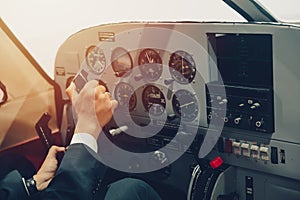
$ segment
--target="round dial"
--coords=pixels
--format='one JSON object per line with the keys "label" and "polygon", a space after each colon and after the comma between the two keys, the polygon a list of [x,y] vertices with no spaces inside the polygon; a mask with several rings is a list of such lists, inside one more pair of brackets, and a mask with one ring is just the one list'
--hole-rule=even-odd
{"label": "round dial", "polygon": [[195,63],[191,55],[188,53],[184,51],[177,51],[171,54],[169,62],[170,72],[171,73],[173,78],[180,83],[185,84],[190,83],[194,79],[196,72],[196,68]]}
{"label": "round dial", "polygon": [[86,51],[86,55],[85,56],[87,65],[90,67],[95,74],[99,74],[102,73],[105,68],[106,64],[106,60],[105,55],[102,49],[94,45],[88,47]]}
{"label": "round dial", "polygon": [[136,94],[134,91],[134,89],[129,84],[122,82],[121,82],[115,87],[114,96],[115,94],[115,98],[118,102],[120,107],[127,108],[128,108],[129,111],[131,111],[135,109],[137,101]]}
{"label": "round dial", "polygon": [[149,85],[143,90],[142,97],[142,101],[145,108],[149,113],[157,116],[162,114],[164,112],[166,105],[166,100],[164,95],[161,90],[157,87],[153,85]]}
{"label": "round dial", "polygon": [[178,90],[174,95],[172,101],[172,105],[174,110],[176,114],[182,117],[182,119],[187,120],[185,121],[190,121],[194,120],[197,116],[199,111],[198,106],[197,100],[194,94],[186,90],[185,90],[181,89],[183,90]]}
{"label": "round dial", "polygon": [[133,68],[133,63],[132,58],[129,52],[125,49],[121,47],[118,47],[114,49],[111,55],[111,61],[112,67],[117,77],[121,77],[122,76],[128,72]]}
{"label": "round dial", "polygon": [[144,49],[139,55],[138,61],[141,71],[142,74],[147,80],[154,81],[160,78],[161,75],[163,70],[162,61],[162,60],[158,52],[153,49]]}

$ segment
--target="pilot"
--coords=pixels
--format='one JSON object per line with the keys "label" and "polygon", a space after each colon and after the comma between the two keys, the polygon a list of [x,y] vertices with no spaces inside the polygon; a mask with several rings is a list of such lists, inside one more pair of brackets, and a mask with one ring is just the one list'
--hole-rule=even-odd
{"label": "pilot", "polygon": [[[101,128],[108,123],[112,116],[112,112],[117,107],[117,102],[111,99],[111,95],[107,92],[103,86],[98,85],[98,81],[89,81],[78,95],[74,89],[74,84],[71,84],[67,91],[78,116],[75,132],[70,145],[67,149],[63,147],[53,146],[50,149],[41,167],[33,177],[27,180],[21,177],[20,173],[16,170],[12,171],[0,180],[0,199],[10,200],[15,199],[53,199],[57,200],[62,199],[105,199],[109,200],[114,199],[130,200],[139,199],[151,200],[160,199],[159,196],[150,185],[141,180],[130,178],[126,178],[113,183],[106,190],[102,183],[102,179],[106,171],[106,166],[101,163],[97,153],[98,146],[96,141],[101,131]],[[64,158],[59,166],[56,156],[60,152],[65,152]]]}

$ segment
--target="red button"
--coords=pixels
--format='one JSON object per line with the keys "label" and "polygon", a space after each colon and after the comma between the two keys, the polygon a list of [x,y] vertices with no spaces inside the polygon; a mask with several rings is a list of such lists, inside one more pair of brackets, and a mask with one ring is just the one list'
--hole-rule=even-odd
{"label": "red button", "polygon": [[209,162],[211,163],[209,163],[212,168],[215,169],[221,166],[223,162],[222,158],[219,156],[214,159]]}

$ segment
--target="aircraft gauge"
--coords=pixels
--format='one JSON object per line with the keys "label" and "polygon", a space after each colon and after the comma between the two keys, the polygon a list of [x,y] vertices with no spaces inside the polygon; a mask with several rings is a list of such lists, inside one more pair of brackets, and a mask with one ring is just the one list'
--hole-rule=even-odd
{"label": "aircraft gauge", "polygon": [[112,52],[111,57],[112,67],[117,77],[121,77],[131,70],[133,67],[133,63],[132,58],[129,52],[125,49],[121,47],[116,47]]}
{"label": "aircraft gauge", "polygon": [[155,81],[159,79],[163,71],[162,60],[158,52],[153,49],[151,49],[147,48],[149,49],[145,49],[139,54],[138,63],[140,67],[141,71],[141,72],[144,78],[151,81]]}
{"label": "aircraft gauge", "polygon": [[101,74],[105,68],[106,66],[106,60],[105,55],[102,49],[94,45],[93,45],[89,47],[88,47],[86,51],[85,57],[87,65],[91,68],[92,72],[96,74]]}
{"label": "aircraft gauge", "polygon": [[190,121],[194,120],[197,116],[199,111],[198,106],[197,100],[194,94],[186,90],[182,89],[177,91],[176,91],[173,97],[172,101],[172,105],[174,110],[176,114],[182,117],[182,119],[187,120],[185,121]]}
{"label": "aircraft gauge", "polygon": [[187,84],[193,81],[194,78],[196,73],[196,68],[195,63],[191,55],[188,53],[184,51],[180,50],[181,51],[177,51],[171,54],[169,62],[170,72],[171,73],[173,78],[180,83],[185,84]]}
{"label": "aircraft gauge", "polygon": [[157,116],[161,115],[164,111],[166,107],[166,100],[164,95],[162,91],[157,87],[153,85],[149,85],[143,90],[142,97],[142,101],[145,108],[149,113],[154,115]]}
{"label": "aircraft gauge", "polygon": [[129,84],[124,82],[121,82],[116,85],[114,93],[115,97],[115,98],[118,102],[120,107],[124,108],[128,108],[129,111],[131,111],[135,109],[137,101],[136,93],[135,93],[133,88]]}

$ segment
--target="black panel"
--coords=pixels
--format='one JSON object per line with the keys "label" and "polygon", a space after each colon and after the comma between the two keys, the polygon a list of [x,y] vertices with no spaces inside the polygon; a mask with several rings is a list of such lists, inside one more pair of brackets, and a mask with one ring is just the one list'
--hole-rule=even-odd
{"label": "black panel", "polygon": [[217,64],[221,77],[218,77],[223,79],[224,84],[229,85],[249,86],[262,87],[272,87],[273,83],[272,72],[272,36],[265,34],[257,35],[259,34],[213,34],[215,35],[210,35],[209,39],[214,42],[215,51],[217,58]]}
{"label": "black panel", "polygon": [[[208,122],[214,117],[220,117],[218,111],[226,109],[226,116],[222,117],[225,123],[224,125],[230,127],[260,132],[270,133],[274,132],[274,115],[273,72],[272,49],[272,35],[268,34],[224,34],[208,33],[209,51],[210,59],[216,63],[220,74],[216,74],[212,68],[211,73],[212,77],[218,77],[218,80],[207,83],[207,104]],[[222,93],[222,89],[225,89],[225,94]]]}

